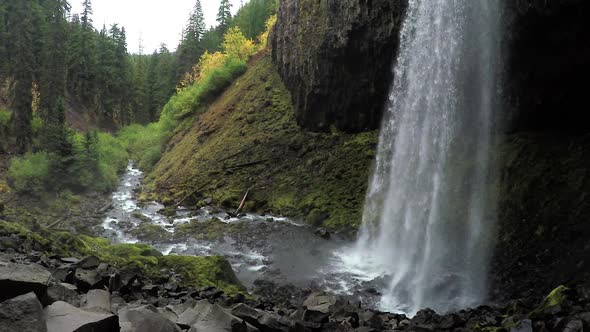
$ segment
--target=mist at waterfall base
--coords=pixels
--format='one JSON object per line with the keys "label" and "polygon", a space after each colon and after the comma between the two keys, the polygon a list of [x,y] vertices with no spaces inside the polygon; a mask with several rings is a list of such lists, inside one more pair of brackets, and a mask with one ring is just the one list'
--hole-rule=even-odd
{"label": "mist at waterfall base", "polygon": [[341,259],[348,269],[368,279],[378,276],[386,276],[388,287],[384,290],[381,305],[384,309],[412,314],[426,307],[442,312],[478,305],[485,301],[487,265],[494,235],[495,203],[492,184],[495,170],[491,151],[494,141],[495,112],[498,95],[500,12],[498,1],[476,0],[410,0],[400,40],[400,50],[394,69],[395,78],[381,131],[377,158],[366,201],[362,228],[357,245],[341,254]]}

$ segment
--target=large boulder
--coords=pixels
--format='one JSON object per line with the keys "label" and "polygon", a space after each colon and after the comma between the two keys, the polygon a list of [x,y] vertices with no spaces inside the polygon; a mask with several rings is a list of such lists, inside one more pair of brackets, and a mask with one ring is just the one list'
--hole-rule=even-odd
{"label": "large boulder", "polygon": [[68,303],[79,308],[80,304],[80,297],[77,291],[77,287],[74,285],[66,283],[54,283],[49,286],[47,291],[49,299],[51,303],[59,301],[63,301]]}
{"label": "large boulder", "polygon": [[41,301],[46,302],[47,286],[52,273],[39,266],[34,264],[29,265],[0,262],[0,289],[2,290],[0,293],[0,301],[4,301],[11,298],[31,292],[34,292]]}
{"label": "large boulder", "polygon": [[120,314],[119,319],[122,331],[135,332],[175,332],[180,331],[179,327],[163,315],[154,307],[150,305],[135,308],[120,310]]}
{"label": "large boulder", "polygon": [[117,316],[103,311],[97,311],[90,309],[83,309],[77,308],[65,302],[59,301],[49,306],[45,309],[45,313],[48,332],[92,332],[96,331],[107,332],[118,332],[120,329]]}
{"label": "large boulder", "polygon": [[287,87],[291,92],[299,124],[308,129],[326,131],[333,125],[339,129],[350,131],[359,131],[378,128],[392,79],[392,68],[399,43],[399,32],[408,0],[377,0],[367,1],[345,0],[285,0],[280,2],[277,23],[271,37],[273,59]]}
{"label": "large boulder", "polygon": [[273,313],[263,311],[252,308],[243,303],[237,305],[231,310],[231,314],[245,321],[251,325],[257,328],[262,332],[274,332],[289,331],[289,322],[283,321],[281,317]]}
{"label": "large boulder", "polygon": [[83,308],[89,308],[98,309],[107,312],[111,311],[111,301],[109,292],[102,290],[94,289],[89,291],[86,295],[86,299]]}
{"label": "large boulder", "polygon": [[181,328],[190,328],[190,331],[225,332],[247,332],[248,328],[245,321],[230,314],[218,305],[209,303],[208,300],[201,300],[193,307],[188,309],[179,316],[177,323]]}
{"label": "large boulder", "polygon": [[19,296],[0,303],[0,331],[7,332],[22,332],[31,331],[42,332],[46,331],[46,324],[44,318],[42,306],[34,292],[31,292],[24,295]]}

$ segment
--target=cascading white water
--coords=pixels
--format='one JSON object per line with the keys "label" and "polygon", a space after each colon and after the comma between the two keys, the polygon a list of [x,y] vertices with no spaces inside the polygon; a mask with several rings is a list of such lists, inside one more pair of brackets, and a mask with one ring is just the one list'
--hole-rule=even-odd
{"label": "cascading white water", "polygon": [[410,0],[401,36],[400,50],[395,67],[395,78],[382,129],[374,174],[369,185],[361,234],[356,248],[346,259],[354,265],[391,276],[391,286],[385,291],[382,304],[387,309],[413,313],[422,308],[429,307],[442,312],[478,304],[485,299],[486,269],[495,219],[494,196],[490,189],[494,170],[490,154],[493,137],[498,86],[500,19],[500,1],[478,0]]}

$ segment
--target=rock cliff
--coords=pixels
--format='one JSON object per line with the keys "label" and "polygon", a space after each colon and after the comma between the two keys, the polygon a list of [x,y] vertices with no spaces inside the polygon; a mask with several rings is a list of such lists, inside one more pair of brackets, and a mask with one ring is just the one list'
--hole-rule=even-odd
{"label": "rock cliff", "polygon": [[280,5],[277,24],[271,38],[273,53],[273,59],[287,87],[291,91],[298,122],[302,127],[315,131],[327,131],[332,126],[345,131],[359,131],[378,128],[392,77],[392,66],[398,45],[399,31],[408,0],[362,0],[358,1],[328,0],[284,0]]}

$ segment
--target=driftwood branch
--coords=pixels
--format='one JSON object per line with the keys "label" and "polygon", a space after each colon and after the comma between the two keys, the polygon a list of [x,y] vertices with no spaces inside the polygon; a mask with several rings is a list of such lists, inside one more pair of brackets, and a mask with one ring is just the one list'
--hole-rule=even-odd
{"label": "driftwood branch", "polygon": [[244,206],[248,195],[250,190],[251,189],[248,189],[243,197],[239,206],[236,210],[235,213],[236,216],[242,208],[243,209]]}

